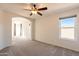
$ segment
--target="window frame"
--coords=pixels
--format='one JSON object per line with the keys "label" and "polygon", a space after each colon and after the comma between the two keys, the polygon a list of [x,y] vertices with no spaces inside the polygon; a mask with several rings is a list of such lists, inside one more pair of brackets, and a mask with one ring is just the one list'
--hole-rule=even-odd
{"label": "window frame", "polygon": [[[61,17],[59,19],[59,39],[63,39],[61,37],[61,20],[69,18],[71,18],[75,17],[76,18],[74,22],[74,39],[71,40],[76,40],[77,39],[76,36],[76,23],[77,15],[73,15],[73,16]],[[66,40],[68,40],[67,38]],[[69,38],[69,40],[70,40],[70,39]]]}

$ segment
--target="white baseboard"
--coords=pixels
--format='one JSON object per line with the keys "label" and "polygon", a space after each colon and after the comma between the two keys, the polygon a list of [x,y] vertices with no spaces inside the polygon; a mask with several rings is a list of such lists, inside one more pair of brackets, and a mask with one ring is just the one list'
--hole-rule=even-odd
{"label": "white baseboard", "polygon": [[12,45],[6,45],[8,46],[0,47],[0,50],[4,49],[11,46]]}

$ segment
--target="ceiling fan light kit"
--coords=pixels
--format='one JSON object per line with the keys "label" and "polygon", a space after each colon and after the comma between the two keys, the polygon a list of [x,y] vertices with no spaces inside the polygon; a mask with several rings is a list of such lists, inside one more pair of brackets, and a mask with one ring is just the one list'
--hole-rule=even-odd
{"label": "ceiling fan light kit", "polygon": [[37,11],[30,11],[34,14],[37,14]]}

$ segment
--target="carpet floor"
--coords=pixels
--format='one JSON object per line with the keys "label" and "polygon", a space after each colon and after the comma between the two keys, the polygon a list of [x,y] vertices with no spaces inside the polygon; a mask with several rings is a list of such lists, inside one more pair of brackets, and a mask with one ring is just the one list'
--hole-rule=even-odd
{"label": "carpet floor", "polygon": [[19,40],[21,41],[13,42],[13,43],[11,47],[4,48],[4,49],[0,51],[0,56],[79,56],[79,52],[74,51],[67,49],[55,46],[51,45],[53,46],[50,45],[41,43],[36,41],[28,40],[23,40],[25,41]]}

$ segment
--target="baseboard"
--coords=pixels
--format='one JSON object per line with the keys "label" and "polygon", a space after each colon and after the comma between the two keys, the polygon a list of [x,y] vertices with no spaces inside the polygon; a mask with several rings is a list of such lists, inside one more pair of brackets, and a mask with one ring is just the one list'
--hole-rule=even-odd
{"label": "baseboard", "polygon": [[70,50],[77,52],[79,52],[79,51],[72,49],[66,48],[62,46],[60,46],[53,44],[46,43],[41,41],[36,40],[32,40],[35,41],[48,45],[54,46],[67,49]]}
{"label": "baseboard", "polygon": [[11,47],[11,45],[9,45],[7,46],[1,47],[0,50],[2,50],[6,48]]}
{"label": "baseboard", "polygon": [[47,43],[36,40],[32,40],[32,41],[36,41],[44,44],[54,46],[54,45]]}

